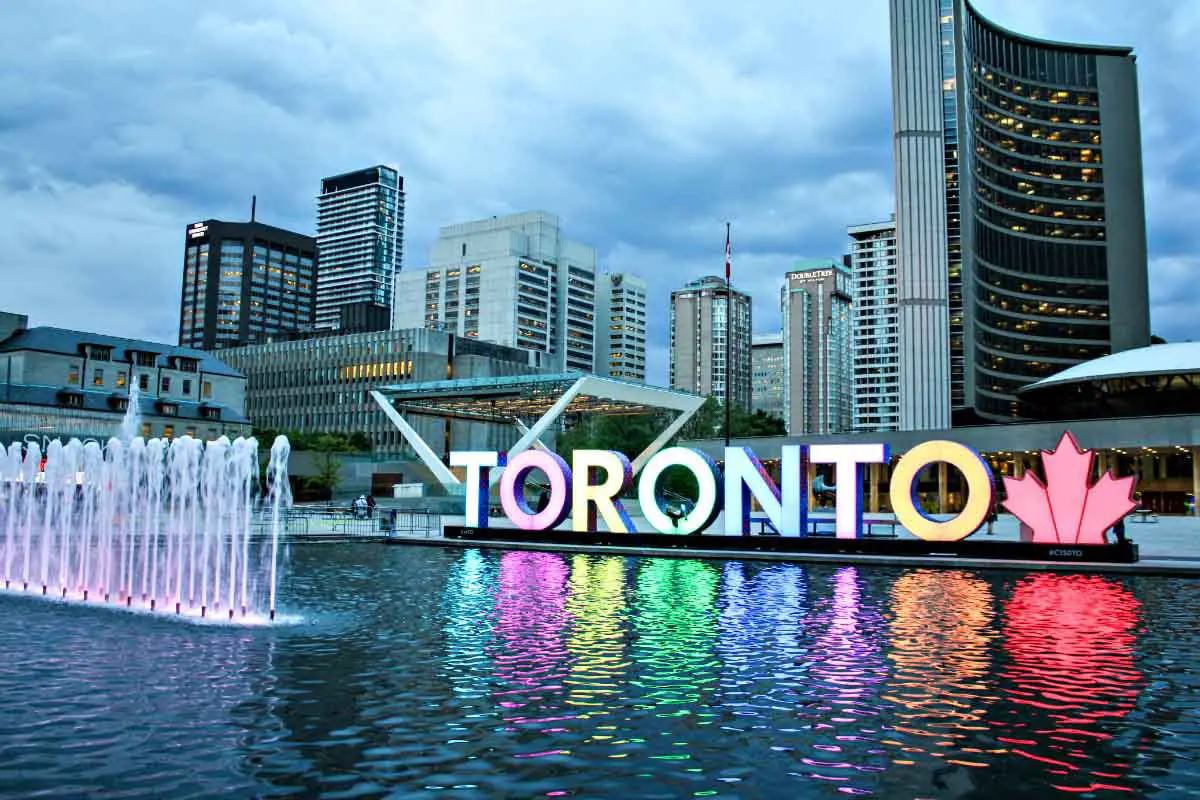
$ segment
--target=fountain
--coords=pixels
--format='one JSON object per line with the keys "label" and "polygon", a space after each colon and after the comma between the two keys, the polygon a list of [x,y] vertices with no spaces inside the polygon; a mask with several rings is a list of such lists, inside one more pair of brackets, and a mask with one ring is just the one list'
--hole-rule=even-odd
{"label": "fountain", "polygon": [[[134,389],[122,431],[128,438],[112,438],[106,443],[52,440],[43,454],[38,443],[15,444],[0,452],[0,530],[3,534],[1,576],[6,591],[29,592],[70,600],[198,618],[258,622],[275,619],[281,513],[291,500],[287,480],[288,440],[280,435],[274,442],[268,467],[268,492],[260,503],[258,444],[254,438],[219,439],[205,443],[186,435],[173,440],[130,437],[137,424],[136,393]],[[270,524],[255,525],[256,506]]]}

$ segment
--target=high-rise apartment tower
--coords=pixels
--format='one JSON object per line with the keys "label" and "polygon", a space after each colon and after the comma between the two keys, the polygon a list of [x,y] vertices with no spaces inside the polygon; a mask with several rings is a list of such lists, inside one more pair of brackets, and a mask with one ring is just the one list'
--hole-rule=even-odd
{"label": "high-rise apartment tower", "polygon": [[323,179],[318,199],[318,242],[322,267],[317,284],[316,325],[324,329],[386,329],[392,317],[393,297],[396,275],[401,271],[403,256],[405,198],[403,178],[394,167],[376,166]]}

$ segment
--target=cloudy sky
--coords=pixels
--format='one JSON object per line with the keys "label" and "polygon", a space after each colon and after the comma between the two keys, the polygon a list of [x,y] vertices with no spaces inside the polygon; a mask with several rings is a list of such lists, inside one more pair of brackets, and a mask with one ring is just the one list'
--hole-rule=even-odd
{"label": "cloudy sky", "polygon": [[[757,330],[778,326],[777,290],[783,272],[798,258],[837,256],[845,250],[845,225],[887,218],[893,207],[887,0],[727,3],[704,0],[255,0],[106,0],[4,0],[0,5],[0,309],[29,313],[34,324],[67,326],[171,342],[177,335],[183,228],[191,220],[246,218],[255,193],[262,221],[312,234],[320,177],[376,163],[396,163],[407,180],[406,268],[421,267],[439,225],[534,208],[558,213],[570,237],[597,246],[604,269],[636,272],[650,281],[653,305],[665,308],[670,290],[688,279],[723,270],[724,220],[734,223],[735,282],[754,293]],[[1200,74],[1200,3],[1171,0],[977,0],[980,11],[1001,25],[1037,36],[1133,45],[1139,58],[1154,330],[1169,339],[1200,338],[1200,281],[1200,113],[1195,83]],[[650,380],[666,381],[665,314],[652,315]]]}

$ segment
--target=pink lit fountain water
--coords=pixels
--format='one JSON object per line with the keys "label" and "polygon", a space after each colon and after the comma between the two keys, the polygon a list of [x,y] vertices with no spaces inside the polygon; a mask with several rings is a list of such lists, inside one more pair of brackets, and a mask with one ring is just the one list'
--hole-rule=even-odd
{"label": "pink lit fountain water", "polygon": [[254,438],[221,438],[205,443],[186,435],[176,439],[111,438],[105,447],[94,441],[51,441],[44,454],[37,443],[15,444],[0,452],[0,578],[3,590],[191,618],[253,624],[275,619],[281,510],[291,502],[286,469],[290,448],[287,437],[277,437],[271,449],[265,493],[259,493],[258,443]]}

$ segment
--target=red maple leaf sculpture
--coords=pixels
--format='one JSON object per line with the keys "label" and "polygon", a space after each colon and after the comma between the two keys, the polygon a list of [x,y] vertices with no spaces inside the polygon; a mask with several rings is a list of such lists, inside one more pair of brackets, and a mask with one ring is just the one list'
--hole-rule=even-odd
{"label": "red maple leaf sculpture", "polygon": [[1072,544],[1105,544],[1105,531],[1137,505],[1132,499],[1135,481],[1133,477],[1116,479],[1107,471],[1095,484],[1089,485],[1093,453],[1081,449],[1071,433],[1065,432],[1053,452],[1042,451],[1042,461],[1046,477],[1045,485],[1031,471],[1019,479],[1004,477],[1007,499],[1001,504],[1032,529],[1034,542]]}

